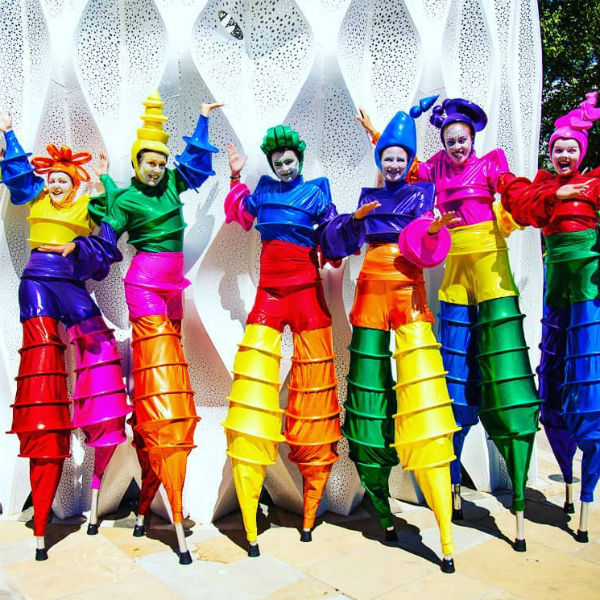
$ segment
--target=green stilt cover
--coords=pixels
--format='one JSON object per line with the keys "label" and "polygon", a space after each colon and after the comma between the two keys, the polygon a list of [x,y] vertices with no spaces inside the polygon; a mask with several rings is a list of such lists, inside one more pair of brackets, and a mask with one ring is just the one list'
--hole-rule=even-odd
{"label": "green stilt cover", "polygon": [[513,511],[524,511],[524,492],[527,474],[531,458],[535,434],[538,429],[539,405],[522,326],[523,315],[519,311],[517,296],[487,300],[479,305],[479,315],[477,326],[480,370],[482,375],[482,404],[479,416],[488,434],[505,460],[513,486]]}
{"label": "green stilt cover", "polygon": [[393,519],[389,505],[389,487],[388,482],[391,468],[399,463],[396,451],[390,447],[394,440],[394,422],[392,416],[396,411],[396,402],[391,368],[389,344],[389,332],[385,331],[355,327],[349,348],[351,355],[349,372],[347,377],[348,389],[346,404],[346,416],[342,431],[349,442],[350,457],[355,463],[363,486],[369,495],[384,528],[393,526]]}

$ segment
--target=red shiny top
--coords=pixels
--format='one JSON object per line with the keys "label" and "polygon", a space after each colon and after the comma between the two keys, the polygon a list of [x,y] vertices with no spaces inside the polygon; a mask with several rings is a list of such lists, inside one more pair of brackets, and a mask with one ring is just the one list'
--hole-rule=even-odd
{"label": "red shiny top", "polygon": [[[560,233],[567,233],[596,228],[598,224],[598,216],[597,212],[600,208],[600,167],[583,175],[578,171],[566,176],[557,175],[544,170],[538,172],[533,182],[524,177],[516,177],[510,173],[506,173],[501,176],[500,191],[504,208],[509,211],[517,223],[524,226],[528,225],[541,228],[544,236]],[[590,186],[575,197],[561,201],[556,196],[557,190],[564,185],[582,183],[591,181]]]}

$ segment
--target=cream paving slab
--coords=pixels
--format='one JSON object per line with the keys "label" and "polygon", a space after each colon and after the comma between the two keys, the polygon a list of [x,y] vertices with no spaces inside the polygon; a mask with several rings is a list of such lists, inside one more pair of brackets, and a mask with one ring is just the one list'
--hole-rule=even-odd
{"label": "cream paving slab", "polygon": [[437,572],[439,568],[435,554],[431,553],[435,563],[395,547],[387,547],[381,544],[371,543],[347,553],[341,553],[329,559],[308,566],[304,569],[308,574],[324,582],[357,600],[370,600],[401,586]]}
{"label": "cream paving slab", "polygon": [[189,565],[179,565],[177,554],[171,550],[168,550],[163,552],[140,557],[135,560],[137,566],[156,577],[166,584],[171,585],[175,582],[193,575],[198,575],[207,579],[215,575],[224,566],[221,564],[195,560]]}
{"label": "cream paving slab", "polygon": [[490,540],[483,548],[477,547],[462,553],[460,567],[461,573],[497,586],[510,593],[531,600],[547,600],[557,598],[571,598],[579,600],[597,600],[598,594],[597,582],[599,573],[597,565],[547,548],[533,543],[528,543],[528,550],[524,553],[516,553],[506,544],[500,540]]}
{"label": "cream paving slab", "polygon": [[[42,562],[30,560],[3,565],[4,569],[15,586],[30,600],[54,600],[70,594],[79,593],[105,584],[127,580],[137,575],[140,571],[133,561],[124,553],[102,536],[89,536],[79,532],[63,539],[60,543],[49,549],[49,559]],[[70,574],[74,576],[57,576],[57,574]]]}
{"label": "cream paving slab", "polygon": [[35,540],[32,535],[29,539],[22,540],[8,545],[4,545],[0,546],[0,565],[3,565],[18,562],[32,560],[35,555],[35,549],[36,547]]}
{"label": "cream paving slab", "polygon": [[339,591],[311,577],[306,577],[287,586],[283,587],[271,594],[259,600],[317,600],[324,599],[331,600],[336,597],[339,598]]}
{"label": "cream paving slab", "polygon": [[0,545],[12,544],[16,542],[32,538],[33,534],[32,529],[28,528],[24,522],[2,519],[0,521]]}
{"label": "cream paving slab", "polygon": [[135,558],[165,551],[165,545],[162,541],[145,536],[138,538],[132,536],[134,530],[117,527],[112,528],[108,527],[100,527],[99,534],[101,535],[131,558]]}
{"label": "cream paving slab", "polygon": [[497,587],[467,576],[458,571],[453,574],[446,574],[439,572],[408,584],[394,589],[389,592],[377,597],[377,600],[396,600],[403,598],[414,600],[478,600],[488,593],[498,591]]}
{"label": "cream paving slab", "polygon": [[[187,600],[258,600],[266,597],[306,577],[305,573],[285,563],[264,554],[257,558],[248,558],[228,565],[222,564],[195,562],[195,565],[205,565],[210,568],[202,569],[197,568],[182,573],[180,577],[169,581],[169,586]],[[146,564],[149,557],[145,557]]]}
{"label": "cream paving slab", "polygon": [[580,559],[589,561],[594,563],[600,565],[600,541],[596,540],[587,544],[578,544],[578,550],[572,553],[573,556]]}
{"label": "cream paving slab", "polygon": [[242,548],[231,540],[225,536],[216,536],[199,542],[195,542],[192,547],[192,556],[198,560],[222,563],[231,563],[247,558],[247,550]]}
{"label": "cream paving slab", "polygon": [[[494,537],[488,532],[471,527],[464,527],[453,525],[452,526],[452,534],[457,553],[461,552],[490,540]],[[437,555],[441,557],[441,545],[439,533],[439,529],[437,527],[420,532],[421,543],[434,551]]]}
{"label": "cream paving slab", "polygon": [[16,589],[7,574],[0,567],[0,600],[25,600],[24,596]]}
{"label": "cream paving slab", "polygon": [[65,599],[72,600],[133,600],[137,598],[145,600],[183,600],[181,596],[157,579],[146,573],[144,573],[127,580],[105,585],[83,592],[72,595],[68,595]]}

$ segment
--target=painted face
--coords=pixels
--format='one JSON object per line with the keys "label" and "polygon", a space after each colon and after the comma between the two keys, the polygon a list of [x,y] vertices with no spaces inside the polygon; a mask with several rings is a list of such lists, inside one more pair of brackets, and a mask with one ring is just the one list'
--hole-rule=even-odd
{"label": "painted face", "polygon": [[271,156],[271,163],[275,174],[280,181],[285,182],[290,182],[296,179],[299,175],[300,163],[297,155],[293,150],[275,151]]}
{"label": "painted face", "polygon": [[469,157],[472,150],[473,140],[469,126],[466,123],[458,122],[451,124],[444,128],[443,135],[444,144],[447,155],[455,165],[463,165]]}
{"label": "painted face", "polygon": [[74,187],[73,182],[70,176],[63,172],[52,172],[48,175],[47,182],[47,186],[51,199],[55,202],[60,202],[67,199],[72,192]]}
{"label": "painted face", "polygon": [[574,139],[560,138],[553,143],[551,158],[551,162],[558,175],[568,175],[577,169],[581,155],[581,150],[579,144]]}
{"label": "painted face", "polygon": [[381,160],[382,172],[385,180],[389,182],[400,182],[405,172],[408,162],[408,154],[406,150],[399,146],[392,146],[384,149],[381,155]]}
{"label": "painted face", "polygon": [[164,154],[152,151],[144,151],[139,158],[138,165],[139,173],[141,182],[149,186],[153,187],[159,184],[163,177],[165,172],[167,159]]}

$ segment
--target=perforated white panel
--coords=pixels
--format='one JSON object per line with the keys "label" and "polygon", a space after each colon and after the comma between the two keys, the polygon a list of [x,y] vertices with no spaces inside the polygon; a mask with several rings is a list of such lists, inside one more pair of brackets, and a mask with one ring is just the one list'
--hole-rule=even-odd
{"label": "perforated white panel", "polygon": [[[307,142],[305,177],[329,176],[335,201],[341,212],[354,209],[361,186],[372,185],[375,177],[371,145],[353,117],[362,104],[380,129],[393,114],[426,95],[464,96],[481,104],[490,116],[490,126],[476,138],[479,153],[502,145],[515,173],[534,174],[540,109],[541,58],[537,6],[533,0],[241,0],[0,0],[0,108],[12,110],[20,141],[29,150],[41,152],[48,141],[110,155],[112,176],[123,185],[131,175],[129,152],[145,96],[157,86],[165,102],[172,155],[182,150],[181,136],[192,132],[201,101],[223,100],[228,104],[211,118],[211,141],[222,150],[232,140],[249,158],[245,173],[251,187],[268,168],[258,147],[266,128],[282,121],[294,126]],[[203,418],[197,429],[197,448],[190,457],[184,504],[194,518],[204,522],[235,507],[235,497],[220,423],[225,416],[234,353],[254,298],[258,276],[259,235],[244,232],[236,225],[224,225],[222,202],[229,186],[226,153],[214,159],[216,174],[198,193],[185,193],[186,272],[193,285],[186,292],[185,346],[199,412]],[[0,426],[9,430],[20,336],[17,300],[18,278],[27,260],[25,208],[11,206],[4,189],[0,188],[3,223],[0,232],[0,301],[4,312],[0,324]],[[324,283],[333,318],[340,398],[344,401],[350,331],[347,318],[362,257],[351,257],[341,269],[324,271]],[[528,342],[537,347],[541,298],[541,272],[538,234],[527,232],[510,237],[511,259],[521,290]],[[129,330],[121,280],[131,259],[131,249],[121,240],[124,262],[113,267],[107,280],[89,285],[117,336],[126,374],[130,371]],[[89,508],[90,454],[74,434],[72,459],[67,462],[54,508],[61,517]],[[16,436],[0,436],[0,501],[5,511],[19,511],[29,492],[26,461],[17,458]],[[321,509],[348,513],[363,494],[344,442],[339,443],[341,460],[334,467]],[[119,448],[108,470],[100,497],[100,513],[115,509],[132,478],[140,479],[134,452],[128,444]],[[300,479],[282,444],[280,461],[269,472],[266,484],[277,504],[300,511]],[[474,481],[485,490],[505,479],[493,453],[491,470],[484,435],[479,428],[471,434],[464,460]],[[423,117],[418,124],[421,157],[427,158],[440,148],[439,133]],[[397,471],[390,488],[401,497],[417,499],[410,480]],[[284,334],[281,380],[285,380],[290,368],[291,339]],[[428,276],[433,307],[439,271]],[[166,515],[164,501],[158,496],[154,508]],[[288,402],[284,387],[280,404]]]}

